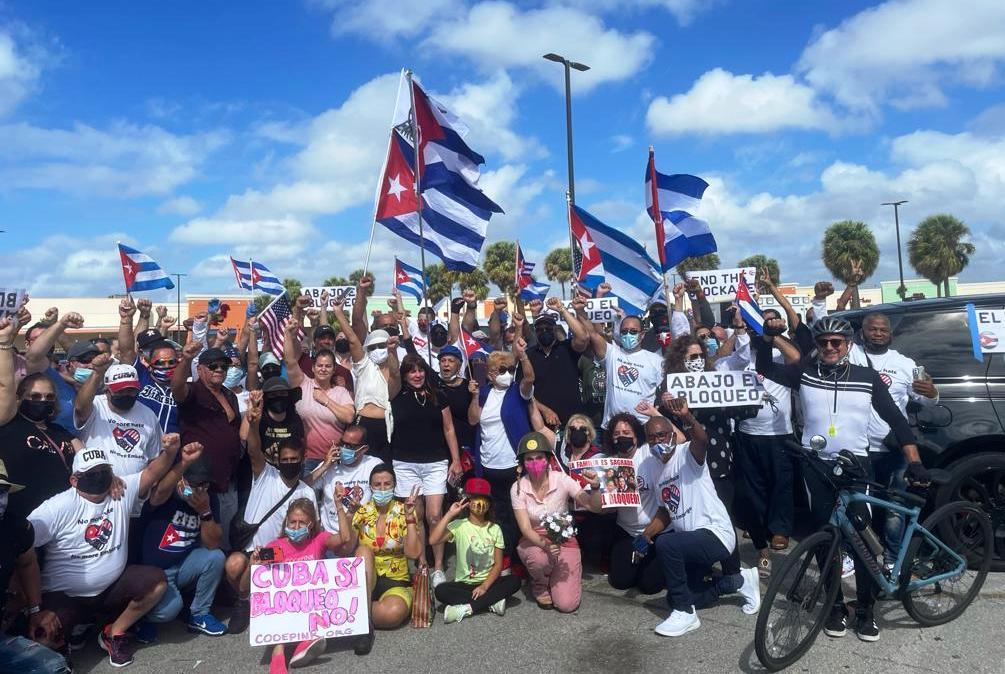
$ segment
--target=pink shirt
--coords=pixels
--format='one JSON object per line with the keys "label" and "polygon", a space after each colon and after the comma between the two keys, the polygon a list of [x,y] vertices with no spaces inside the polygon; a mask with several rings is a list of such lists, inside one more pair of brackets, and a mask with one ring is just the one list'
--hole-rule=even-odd
{"label": "pink shirt", "polygon": [[569,513],[569,500],[574,498],[584,489],[577,481],[563,472],[548,470],[548,491],[543,500],[538,499],[535,495],[529,477],[521,477],[512,487],[511,492],[512,509],[517,510],[521,509],[527,511],[532,527],[539,529],[541,520],[544,516],[555,513]]}
{"label": "pink shirt", "polygon": [[325,558],[326,543],[331,534],[326,531],[322,531],[300,545],[295,544],[285,537],[278,538],[270,543],[265,547],[272,547],[282,550],[282,562],[321,560]]}
{"label": "pink shirt", "polygon": [[[314,379],[304,376],[301,385],[301,400],[296,403],[296,410],[304,423],[306,455],[307,459],[324,459],[333,443],[340,441],[345,428],[338,420],[333,412],[320,403],[314,400],[314,391],[317,387]],[[353,407],[353,398],[344,387],[334,386],[324,391],[329,399],[338,404]]]}

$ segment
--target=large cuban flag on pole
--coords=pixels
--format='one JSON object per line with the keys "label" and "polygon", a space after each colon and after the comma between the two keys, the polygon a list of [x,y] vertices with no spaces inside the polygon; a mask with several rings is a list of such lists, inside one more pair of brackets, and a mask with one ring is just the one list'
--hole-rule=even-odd
{"label": "large cuban flag on pole", "polygon": [[161,267],[149,256],[137,250],[118,242],[118,247],[125,285],[126,293],[147,291],[161,288],[168,289],[173,289],[175,285]]}
{"label": "large cuban flag on pole", "polygon": [[654,150],[651,146],[645,180],[646,207],[656,226],[656,242],[662,271],[667,272],[688,257],[695,257],[717,251],[717,245],[707,222],[691,215],[697,210],[708,183],[699,177],[686,174],[664,175],[655,170]]}

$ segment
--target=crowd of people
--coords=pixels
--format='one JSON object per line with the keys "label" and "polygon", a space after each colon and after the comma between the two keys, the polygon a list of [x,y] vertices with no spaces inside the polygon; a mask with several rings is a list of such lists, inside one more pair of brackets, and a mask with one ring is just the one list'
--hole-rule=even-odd
{"label": "crowd of people", "polygon": [[[510,304],[497,298],[487,324],[480,324],[473,292],[454,300],[445,325],[426,308],[409,317],[399,298],[368,314],[371,279],[360,280],[350,316],[340,300],[294,298],[282,345],[272,345],[253,313],[234,335],[202,313],[183,325],[147,300],[121,299],[116,338],[73,341],[86,318],[52,309],[34,323],[26,308],[0,321],[0,582],[4,589],[0,670],[70,672],[73,652],[95,639],[116,668],[132,663],[136,644],[155,643],[159,624],[181,619],[192,633],[213,637],[248,630],[251,568],[258,563],[362,557],[371,619],[366,634],[352,638],[356,655],[370,653],[377,632],[403,626],[428,583],[449,624],[485,611],[504,616],[508,599],[524,587],[540,609],[572,613],[581,605],[583,562],[601,569],[614,589],[666,595],[668,614],[655,633],[675,638],[700,627],[698,610],[736,592],[743,614],[758,613],[761,581],[771,574],[771,551],[785,550],[794,531],[795,466],[785,443],[824,435],[830,453],[846,448],[861,456],[875,478],[893,486],[927,478],[905,417],[908,401],[931,405],[939,394],[928,377],[915,378],[915,363],[892,348],[889,319],[868,314],[858,336],[846,320],[826,314],[830,283],[817,284],[813,324],[806,324],[765,276],[761,280],[783,309],[765,311],[763,335],[753,334],[736,310],[715,314],[696,283],[673,287],[671,306],[654,302],[643,316],[621,315],[610,325],[591,323],[583,299]],[[694,409],[666,389],[666,374],[720,370],[756,370],[765,388],[761,405]],[[867,642],[880,637],[872,612],[876,587],[865,569],[856,569],[856,634]],[[323,638],[272,647],[270,672],[307,664],[327,647]],[[812,528],[826,523],[835,495],[804,474]],[[894,514],[872,513],[892,561],[902,525]],[[601,476],[612,489],[639,494],[639,506],[602,508]],[[824,630],[832,638],[845,635],[849,615],[840,595]],[[617,474],[570,468],[572,462],[622,458]],[[750,538],[759,555],[756,568],[741,567],[737,531]],[[545,525],[553,515],[571,515],[571,536],[555,536]],[[461,340],[465,332],[480,341],[476,352]]]}

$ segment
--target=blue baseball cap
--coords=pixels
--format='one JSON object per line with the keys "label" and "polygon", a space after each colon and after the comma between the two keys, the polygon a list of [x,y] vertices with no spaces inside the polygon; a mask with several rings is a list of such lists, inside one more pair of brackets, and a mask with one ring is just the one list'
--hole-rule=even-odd
{"label": "blue baseball cap", "polygon": [[463,362],[463,357],[460,350],[456,346],[448,345],[440,349],[437,358],[441,359],[448,356],[457,358],[458,360]]}

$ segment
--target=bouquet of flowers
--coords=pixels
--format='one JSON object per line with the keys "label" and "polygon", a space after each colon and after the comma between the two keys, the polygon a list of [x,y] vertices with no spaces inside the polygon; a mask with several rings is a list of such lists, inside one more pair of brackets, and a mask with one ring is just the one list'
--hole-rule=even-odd
{"label": "bouquet of flowers", "polygon": [[553,544],[557,545],[561,545],[571,539],[577,534],[577,530],[574,525],[573,516],[568,512],[551,513],[541,519],[541,525],[544,530],[544,533]]}

